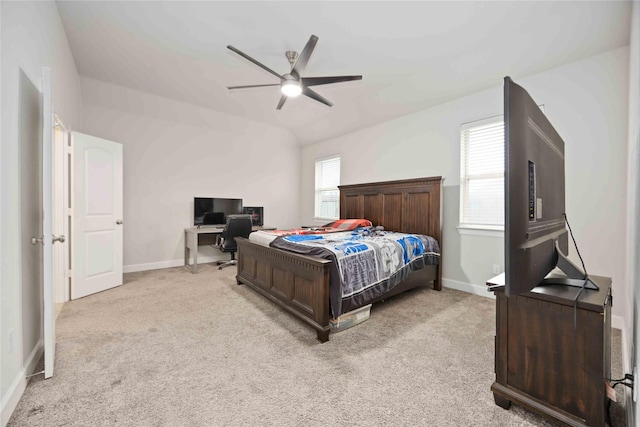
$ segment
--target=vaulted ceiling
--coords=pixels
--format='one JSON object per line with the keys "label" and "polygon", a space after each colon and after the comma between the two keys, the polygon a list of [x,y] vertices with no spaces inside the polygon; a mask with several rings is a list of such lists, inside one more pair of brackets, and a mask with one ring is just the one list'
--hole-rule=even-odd
{"label": "vaulted ceiling", "polygon": [[[162,1],[56,1],[80,75],[207,108],[290,129],[302,144],[320,141],[417,111],[484,89],[500,85],[505,74],[517,78],[626,45],[629,41],[631,3],[612,1],[410,1],[307,1],[291,2],[269,1]],[[284,54],[288,50],[301,51],[312,33],[320,38],[303,76],[362,74],[364,80],[314,87],[317,92],[335,104],[331,108],[303,96],[288,100],[282,110],[275,110],[281,95],[277,86],[229,92],[226,86],[277,83],[276,77],[227,49],[230,44],[279,73],[286,73],[291,68]]]}

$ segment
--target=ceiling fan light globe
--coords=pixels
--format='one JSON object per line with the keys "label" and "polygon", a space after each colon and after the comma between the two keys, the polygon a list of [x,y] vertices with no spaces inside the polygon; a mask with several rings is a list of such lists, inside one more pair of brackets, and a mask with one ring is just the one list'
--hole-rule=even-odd
{"label": "ceiling fan light globe", "polygon": [[295,97],[299,96],[302,92],[302,89],[298,81],[288,81],[284,82],[281,86],[281,91],[285,96],[290,97]]}

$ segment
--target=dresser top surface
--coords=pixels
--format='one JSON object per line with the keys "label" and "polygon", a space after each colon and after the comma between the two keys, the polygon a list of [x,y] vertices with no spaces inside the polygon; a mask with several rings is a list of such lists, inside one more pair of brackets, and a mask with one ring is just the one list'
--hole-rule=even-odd
{"label": "dresser top surface", "polygon": [[[548,284],[536,287],[528,292],[521,295],[528,297],[566,305],[573,305],[575,300],[579,293],[578,307],[589,309],[601,312],[610,294],[612,281],[609,277],[589,275],[589,277],[599,288],[599,290],[583,289],[576,287],[563,285],[553,284],[552,280]],[[488,286],[504,286],[505,280],[505,275],[503,273],[486,281]],[[563,277],[550,274],[547,278],[552,279],[556,277],[562,278]],[[497,292],[504,292],[504,287],[496,289]]]}

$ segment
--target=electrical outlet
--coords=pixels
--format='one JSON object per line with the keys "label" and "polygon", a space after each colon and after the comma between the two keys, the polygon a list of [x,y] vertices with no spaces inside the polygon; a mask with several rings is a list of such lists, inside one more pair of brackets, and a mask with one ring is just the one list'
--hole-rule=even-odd
{"label": "electrical outlet", "polygon": [[8,341],[7,339],[8,352],[9,354],[13,353],[14,349],[14,330],[12,329],[11,328],[8,332]]}
{"label": "electrical outlet", "polygon": [[493,274],[499,274],[501,273],[501,269],[499,264],[494,264],[492,268],[493,272]]}

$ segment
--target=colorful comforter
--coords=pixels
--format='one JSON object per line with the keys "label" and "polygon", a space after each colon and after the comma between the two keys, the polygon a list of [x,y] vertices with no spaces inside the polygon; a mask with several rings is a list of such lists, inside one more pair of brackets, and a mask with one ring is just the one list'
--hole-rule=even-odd
{"label": "colorful comforter", "polygon": [[333,261],[330,279],[330,295],[332,315],[336,319],[342,314],[362,306],[390,290],[407,277],[411,272],[422,268],[426,265],[437,265],[439,261],[439,247],[436,240],[428,236],[361,229],[353,231],[334,232],[327,234],[297,234],[277,237],[271,242],[270,246],[302,254],[316,256]]}

